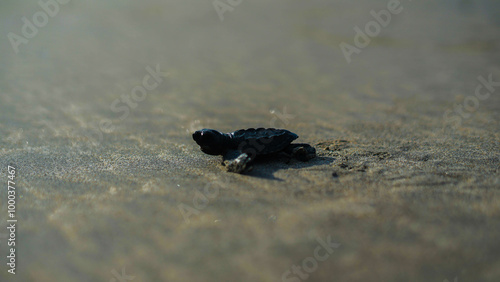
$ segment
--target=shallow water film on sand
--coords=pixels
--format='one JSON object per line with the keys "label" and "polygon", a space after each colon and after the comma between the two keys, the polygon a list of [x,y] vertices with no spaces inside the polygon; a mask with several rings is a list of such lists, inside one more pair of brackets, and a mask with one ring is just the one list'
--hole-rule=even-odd
{"label": "shallow water film on sand", "polygon": [[[500,1],[449,0],[445,1],[375,0],[348,1],[301,0],[119,1],[38,0],[0,2],[0,236],[0,281],[450,281],[500,281],[500,134]],[[226,172],[221,156],[205,155],[191,137],[194,131],[209,127],[224,132],[258,127],[286,129],[300,136],[295,142],[314,145],[317,156],[305,162],[281,156],[256,160],[251,171],[240,174]]]}

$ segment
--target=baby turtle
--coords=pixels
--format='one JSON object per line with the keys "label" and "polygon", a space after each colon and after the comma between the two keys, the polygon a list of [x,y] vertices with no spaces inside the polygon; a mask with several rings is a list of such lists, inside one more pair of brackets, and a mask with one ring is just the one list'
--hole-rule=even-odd
{"label": "baby turtle", "polygon": [[192,136],[203,152],[212,155],[222,155],[224,164],[229,172],[242,173],[252,168],[248,166],[257,156],[282,153],[295,158],[301,161],[308,161],[316,156],[316,151],[314,147],[304,143],[291,144],[292,141],[298,138],[296,134],[284,129],[264,128],[251,128],[238,130],[230,133],[224,133],[211,129],[204,129],[194,132]]}

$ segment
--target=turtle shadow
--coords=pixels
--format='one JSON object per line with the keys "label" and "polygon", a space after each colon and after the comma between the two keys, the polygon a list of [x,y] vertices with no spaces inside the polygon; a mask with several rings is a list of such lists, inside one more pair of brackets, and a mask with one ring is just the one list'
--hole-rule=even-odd
{"label": "turtle shadow", "polygon": [[326,156],[316,157],[308,161],[304,162],[294,159],[284,157],[276,158],[264,156],[256,159],[251,163],[253,168],[250,172],[245,172],[244,175],[265,179],[279,181],[284,181],[283,179],[275,177],[274,174],[276,172],[283,169],[301,169],[308,168],[321,165],[331,164],[336,158]]}

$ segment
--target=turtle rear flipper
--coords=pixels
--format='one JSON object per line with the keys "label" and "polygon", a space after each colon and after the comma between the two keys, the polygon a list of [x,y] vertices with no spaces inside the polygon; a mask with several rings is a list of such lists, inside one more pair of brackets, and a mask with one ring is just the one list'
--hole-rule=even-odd
{"label": "turtle rear flipper", "polygon": [[305,162],[311,159],[316,157],[316,149],[308,144],[302,143],[298,143],[296,144],[289,144],[283,151],[288,155],[298,160]]}
{"label": "turtle rear flipper", "polygon": [[249,155],[238,150],[230,150],[223,155],[223,163],[222,163],[226,168],[228,172],[241,173],[247,172],[251,170],[253,168],[248,164],[254,159],[249,156]]}

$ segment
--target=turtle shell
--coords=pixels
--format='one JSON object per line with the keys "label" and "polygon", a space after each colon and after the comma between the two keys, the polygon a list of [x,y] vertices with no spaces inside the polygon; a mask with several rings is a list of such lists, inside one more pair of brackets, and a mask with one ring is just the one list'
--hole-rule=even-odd
{"label": "turtle shell", "polygon": [[296,134],[284,129],[266,128],[250,128],[246,129],[238,130],[229,134],[231,137],[234,148],[246,152],[250,152],[251,154],[260,155],[269,154],[281,151],[289,145],[294,140],[298,138]]}

